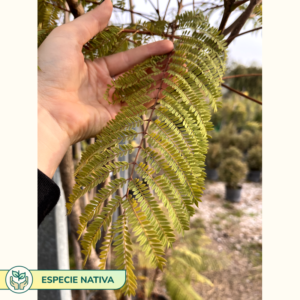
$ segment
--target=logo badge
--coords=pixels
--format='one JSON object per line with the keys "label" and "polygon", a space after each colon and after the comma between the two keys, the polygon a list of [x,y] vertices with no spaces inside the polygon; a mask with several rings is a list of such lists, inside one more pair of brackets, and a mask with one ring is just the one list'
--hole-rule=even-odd
{"label": "logo badge", "polygon": [[6,284],[9,289],[13,292],[18,294],[23,293],[29,290],[31,286],[33,281],[33,277],[31,273],[27,268],[20,266],[15,266],[8,271],[6,277]]}

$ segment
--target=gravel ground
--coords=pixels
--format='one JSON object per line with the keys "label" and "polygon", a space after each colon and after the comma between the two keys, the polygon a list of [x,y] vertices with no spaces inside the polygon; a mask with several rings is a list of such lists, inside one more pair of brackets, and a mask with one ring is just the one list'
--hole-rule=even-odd
{"label": "gravel ground", "polygon": [[225,190],[225,185],[221,182],[208,183],[197,212],[193,218],[201,218],[206,228],[206,233],[212,241],[211,248],[227,256],[229,261],[228,265],[221,271],[210,272],[205,275],[214,283],[214,287],[200,286],[198,290],[205,300],[257,300],[262,299],[262,291],[261,287],[262,279],[261,273],[262,269],[262,188],[261,184],[255,183],[245,183],[243,186],[240,203],[231,203],[224,200]]}

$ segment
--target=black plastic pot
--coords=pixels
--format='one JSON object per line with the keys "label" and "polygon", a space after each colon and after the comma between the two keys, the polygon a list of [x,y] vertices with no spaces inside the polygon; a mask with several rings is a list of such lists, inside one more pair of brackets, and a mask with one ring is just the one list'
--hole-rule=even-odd
{"label": "black plastic pot", "polygon": [[218,180],[218,174],[217,169],[210,169],[208,168],[206,169],[207,179],[215,181]]}
{"label": "black plastic pot", "polygon": [[236,189],[234,189],[230,187],[226,186],[226,192],[225,199],[231,202],[237,203],[240,202],[241,197],[241,193],[242,187],[240,187]]}
{"label": "black plastic pot", "polygon": [[261,171],[255,170],[250,170],[247,177],[248,181],[255,182],[260,182],[261,180]]}

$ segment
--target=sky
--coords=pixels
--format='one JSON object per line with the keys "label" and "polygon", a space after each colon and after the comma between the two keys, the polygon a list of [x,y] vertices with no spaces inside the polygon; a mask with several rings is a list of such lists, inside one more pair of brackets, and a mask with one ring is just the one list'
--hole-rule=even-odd
{"label": "sky", "polygon": [[[261,31],[255,31],[257,32],[246,34],[236,38],[230,45],[228,49],[228,65],[232,62],[237,62],[245,65],[246,66],[254,65],[258,66],[262,66],[262,35]],[[134,11],[144,13],[150,15],[155,15],[155,11],[149,1],[141,0],[133,0],[134,6]],[[126,23],[130,23],[130,13],[120,13],[115,9],[113,14],[112,21],[117,23],[121,22]],[[220,16],[222,12],[222,9],[217,9],[215,13],[211,15],[210,20],[210,24],[217,27],[220,21]],[[169,16],[165,19],[172,18],[172,14],[177,10],[177,0],[171,0],[168,11]],[[168,0],[159,0],[159,9],[163,14],[167,5]],[[236,18],[239,14],[239,11],[231,16],[227,24],[230,25]],[[253,28],[253,24],[250,23],[245,25],[241,32],[246,31]],[[187,4],[192,3],[192,0],[184,0],[182,4]],[[157,3],[157,0],[152,0],[152,2],[156,7]],[[139,16],[135,15],[136,20],[141,19]],[[191,9],[193,6],[187,6],[186,9]],[[217,5],[219,1],[215,0],[214,1]],[[126,6],[129,8],[129,5]]]}

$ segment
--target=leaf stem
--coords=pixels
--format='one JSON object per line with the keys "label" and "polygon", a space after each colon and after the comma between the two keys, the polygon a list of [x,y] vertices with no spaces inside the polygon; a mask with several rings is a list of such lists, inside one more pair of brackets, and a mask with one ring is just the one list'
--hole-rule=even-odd
{"label": "leaf stem", "polygon": [[[163,76],[161,79],[160,86],[158,89],[157,96],[156,94],[155,102],[152,108],[151,107],[151,112],[149,118],[146,122],[147,122],[146,126],[144,126],[144,130],[143,135],[140,142],[138,151],[137,152],[134,162],[130,164],[132,164],[134,165],[132,169],[131,173],[129,177],[129,181],[132,181],[133,179],[132,177],[134,172],[138,157],[142,148],[142,145],[144,141],[145,137],[146,134],[150,124],[150,120],[151,120],[156,106],[159,99],[159,94],[162,89],[163,81],[163,79],[165,75],[168,68],[171,56],[174,52],[175,51],[173,51],[168,54],[166,66],[163,72]],[[127,197],[129,196],[129,188],[127,188],[126,198]]]}

